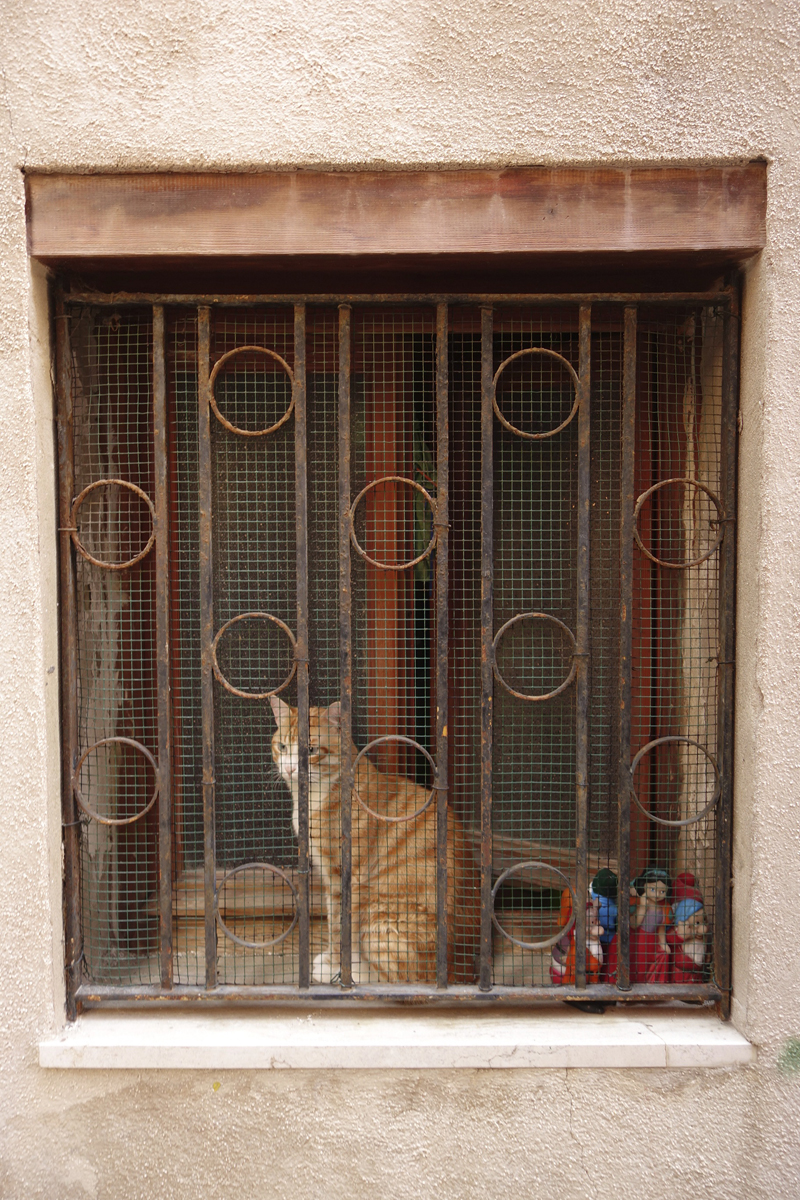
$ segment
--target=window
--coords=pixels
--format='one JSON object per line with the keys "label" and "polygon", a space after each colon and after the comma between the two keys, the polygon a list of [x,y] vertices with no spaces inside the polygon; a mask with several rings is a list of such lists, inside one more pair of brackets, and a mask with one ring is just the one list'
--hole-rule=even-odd
{"label": "window", "polygon": [[699,295],[636,295],[247,299],[62,295],[58,309],[66,888],[70,1005],[138,997],[409,998],[724,997],[728,994],[736,347],[732,292]]}

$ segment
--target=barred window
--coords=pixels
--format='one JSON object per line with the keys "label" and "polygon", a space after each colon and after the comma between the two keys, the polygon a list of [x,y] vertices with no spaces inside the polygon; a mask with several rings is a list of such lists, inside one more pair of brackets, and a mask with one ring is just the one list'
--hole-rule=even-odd
{"label": "barred window", "polygon": [[241,298],[60,296],[57,309],[67,957],[69,1008],[147,998],[516,1000],[728,997],[736,374],[735,296],[727,291],[700,295]]}

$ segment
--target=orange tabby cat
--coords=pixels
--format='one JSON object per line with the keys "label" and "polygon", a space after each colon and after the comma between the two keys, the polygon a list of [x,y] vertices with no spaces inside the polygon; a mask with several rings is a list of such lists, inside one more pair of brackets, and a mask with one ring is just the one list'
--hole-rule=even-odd
{"label": "orange tabby cat", "polygon": [[[351,799],[352,829],[352,981],[436,983],[436,800],[416,819],[388,823],[368,814],[353,795]],[[340,708],[338,701],[327,708],[310,708],[309,771],[309,855],[322,878],[328,919],[329,951],[314,957],[311,980],[328,983],[339,971],[341,883],[340,807],[341,803]],[[448,981],[471,982],[475,979],[475,955],[478,942],[480,903],[474,862],[459,819],[448,811]],[[429,792],[404,777],[380,773],[364,756],[359,762],[355,783],[364,804],[377,813],[397,817],[422,808]],[[278,729],[272,740],[272,756],[293,797],[293,826],[298,832],[298,711],[276,697],[270,698]],[[353,746],[351,763],[358,751]]]}

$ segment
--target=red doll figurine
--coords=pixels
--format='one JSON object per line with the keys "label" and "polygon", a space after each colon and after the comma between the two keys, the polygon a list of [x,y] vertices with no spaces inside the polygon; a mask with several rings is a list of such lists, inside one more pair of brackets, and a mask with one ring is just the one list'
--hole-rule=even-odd
{"label": "red doll figurine", "polygon": [[666,939],[666,929],[670,916],[669,906],[666,902],[669,888],[669,878],[666,871],[649,866],[634,884],[639,899],[631,914],[631,928],[656,934],[660,950],[665,953],[669,952]]}
{"label": "red doll figurine", "polygon": [[[669,983],[671,950],[667,940],[667,928],[671,922],[671,912],[667,899],[670,888],[670,876],[661,868],[649,865],[631,884],[630,943],[630,983]],[[618,945],[616,937],[609,948],[608,978],[610,982],[616,982]]]}
{"label": "red doll figurine", "polygon": [[631,912],[631,935],[630,940],[631,982],[668,983],[671,948],[667,942],[666,932],[671,920],[670,906],[667,902],[670,885],[669,875],[664,869],[650,866],[633,883],[638,896],[638,902]]}
{"label": "red doll figurine", "polygon": [[684,873],[676,878],[675,887],[676,902],[673,911],[673,923],[667,934],[667,940],[672,950],[671,970],[673,983],[701,983],[705,981],[705,968],[708,928],[702,894],[696,886],[694,875]]}

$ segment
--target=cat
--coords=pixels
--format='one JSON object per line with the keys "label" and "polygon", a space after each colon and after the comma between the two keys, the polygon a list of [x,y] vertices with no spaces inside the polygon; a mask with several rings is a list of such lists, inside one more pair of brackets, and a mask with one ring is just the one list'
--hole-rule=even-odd
{"label": "cat", "polygon": [[[352,832],[352,975],[354,984],[371,982],[436,983],[436,798],[422,815],[406,821],[386,822],[371,815],[351,796]],[[329,950],[314,957],[311,982],[329,983],[339,972],[341,889],[340,809],[341,805],[340,706],[337,701],[326,708],[310,708],[309,769],[309,854],[313,868],[321,874],[327,911]],[[480,921],[480,899],[475,862],[461,822],[448,808],[448,983],[473,983]],[[358,764],[355,782],[363,803],[376,812],[395,817],[420,810],[430,792],[402,776],[380,773],[365,755]],[[280,775],[292,793],[294,832],[298,834],[298,711],[273,695],[271,703],[278,728],[272,740],[272,754]],[[351,764],[358,751],[352,745]]]}

